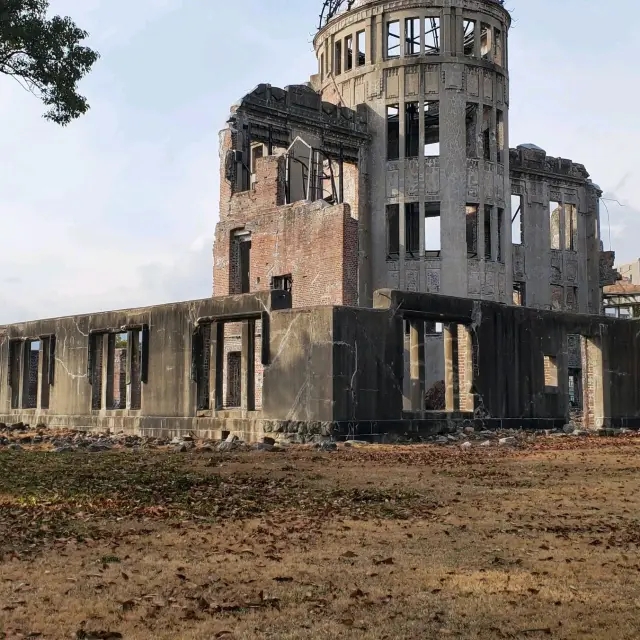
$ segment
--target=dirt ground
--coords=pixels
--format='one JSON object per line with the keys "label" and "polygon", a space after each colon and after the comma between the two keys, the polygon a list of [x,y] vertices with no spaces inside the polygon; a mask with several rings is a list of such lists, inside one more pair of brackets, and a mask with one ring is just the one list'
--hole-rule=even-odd
{"label": "dirt ground", "polygon": [[634,639],[640,636],[640,437],[541,439],[523,449],[417,446],[403,447],[370,446],[323,453],[293,447],[282,453],[255,452],[238,454],[145,452],[67,453],[0,451],[0,638],[121,638],[132,639],[355,638],[370,639],[481,638]]}

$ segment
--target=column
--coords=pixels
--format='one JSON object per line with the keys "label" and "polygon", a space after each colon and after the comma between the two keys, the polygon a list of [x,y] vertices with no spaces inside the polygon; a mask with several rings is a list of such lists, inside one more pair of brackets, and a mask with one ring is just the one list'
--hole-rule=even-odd
{"label": "column", "polygon": [[245,411],[255,411],[255,319],[242,321],[241,371],[242,380],[241,387],[241,408]]}
{"label": "column", "polygon": [[459,324],[457,328],[458,348],[458,361],[459,395],[459,407],[461,411],[468,412],[473,412],[475,408],[473,389],[473,344],[472,335],[468,327]]}
{"label": "column", "polygon": [[445,390],[446,412],[454,412],[459,410],[459,396],[458,392],[459,382],[458,376],[459,376],[457,359],[458,355],[458,342],[457,325],[453,324],[445,324],[443,327],[444,345],[445,375]]}
{"label": "column", "polygon": [[424,345],[425,328],[423,320],[410,320],[410,390],[411,410],[414,412],[422,412],[424,408],[425,384],[425,343]]}
{"label": "column", "polygon": [[224,322],[213,322],[211,329],[211,362],[213,366],[211,368],[211,391],[212,395],[210,405],[213,411],[217,411],[223,409],[223,386],[224,364]]}

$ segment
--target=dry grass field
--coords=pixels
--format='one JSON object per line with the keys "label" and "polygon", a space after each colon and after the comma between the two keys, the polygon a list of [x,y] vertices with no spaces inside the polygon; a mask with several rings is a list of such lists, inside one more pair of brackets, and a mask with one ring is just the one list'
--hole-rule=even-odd
{"label": "dry grass field", "polygon": [[0,638],[116,638],[135,639],[352,638],[373,639],[478,638],[633,639],[640,637],[640,437],[616,438],[541,438],[521,449],[422,446],[398,447],[371,446],[324,453],[293,447],[279,453],[250,452],[236,454],[147,452],[51,453],[36,451],[0,451]]}

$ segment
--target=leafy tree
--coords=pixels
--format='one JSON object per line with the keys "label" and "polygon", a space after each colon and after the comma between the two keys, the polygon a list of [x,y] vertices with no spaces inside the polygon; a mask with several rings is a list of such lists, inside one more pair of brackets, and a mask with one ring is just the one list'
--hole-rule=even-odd
{"label": "leafy tree", "polygon": [[25,88],[35,95],[49,108],[43,117],[61,125],[66,125],[90,109],[87,100],[77,92],[77,84],[88,72],[100,55],[87,47],[81,46],[80,42],[88,36],[87,32],[77,27],[69,17],[48,17],[49,0],[0,0],[0,73],[13,77]]}

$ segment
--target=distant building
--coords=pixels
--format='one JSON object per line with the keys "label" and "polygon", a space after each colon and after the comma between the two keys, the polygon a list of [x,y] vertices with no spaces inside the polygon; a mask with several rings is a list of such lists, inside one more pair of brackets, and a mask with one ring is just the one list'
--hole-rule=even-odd
{"label": "distant building", "polygon": [[634,261],[620,266],[617,269],[621,276],[623,280],[629,282],[633,284],[640,285],[640,258]]}
{"label": "distant building", "polygon": [[[621,281],[613,285],[605,286],[603,294],[604,311],[607,316],[619,318],[640,318],[640,276],[635,279],[636,284],[631,281]],[[635,265],[637,270],[640,263],[636,261]]]}

